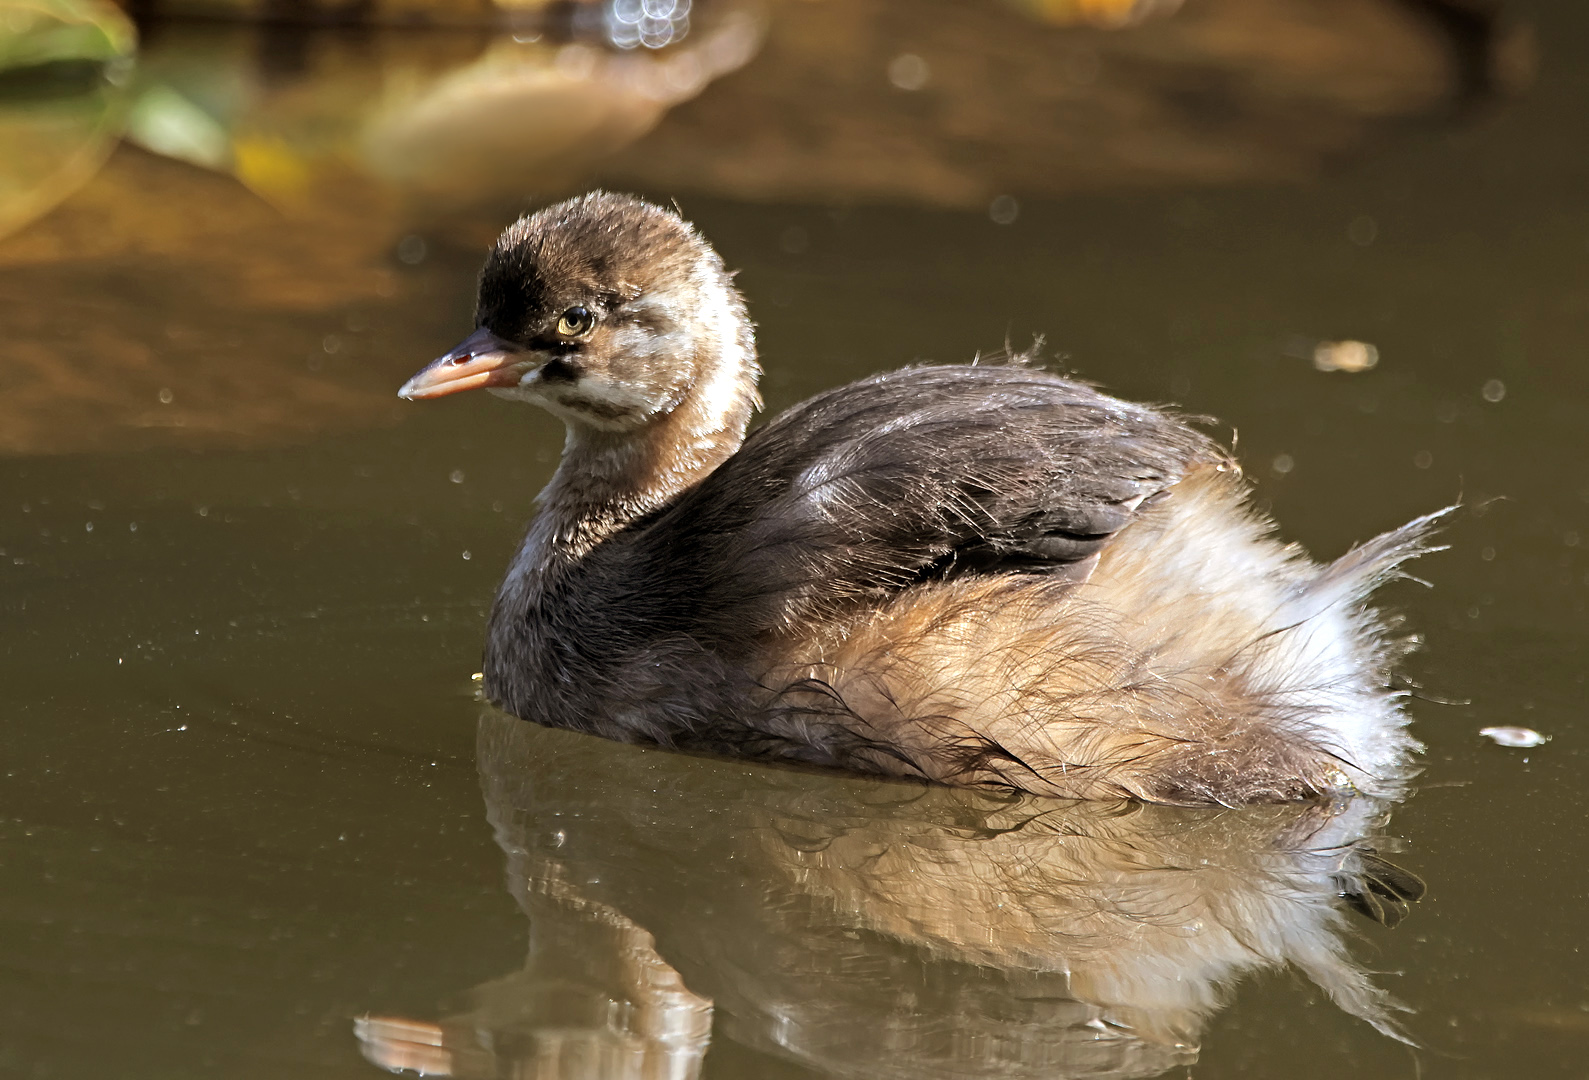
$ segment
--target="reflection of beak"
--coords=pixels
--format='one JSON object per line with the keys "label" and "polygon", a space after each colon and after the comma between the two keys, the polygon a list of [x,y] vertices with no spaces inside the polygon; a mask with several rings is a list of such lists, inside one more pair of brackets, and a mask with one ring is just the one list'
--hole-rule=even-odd
{"label": "reflection of beak", "polygon": [[516,387],[524,372],[534,365],[534,361],[516,346],[498,337],[482,326],[449,352],[429,364],[402,386],[397,395],[406,400],[425,400],[479,387]]}

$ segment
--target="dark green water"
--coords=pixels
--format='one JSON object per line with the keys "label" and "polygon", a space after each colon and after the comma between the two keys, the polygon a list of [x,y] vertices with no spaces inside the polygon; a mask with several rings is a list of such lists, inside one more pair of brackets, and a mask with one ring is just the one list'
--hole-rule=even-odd
{"label": "dark green water", "polygon": [[[365,1076],[355,1017],[453,1018],[450,1037],[509,1046],[591,1026],[642,930],[689,990],[716,1000],[705,1077],[881,1076],[890,1061],[919,1075],[1156,1075],[1155,1058],[1022,1055],[1087,1014],[1042,1011],[1061,991],[1030,972],[1043,943],[975,913],[1009,891],[988,878],[1003,858],[955,823],[992,812],[936,793],[675,757],[529,729],[507,736],[471,696],[487,603],[562,440],[549,417],[492,399],[397,407],[395,386],[469,329],[472,280],[491,213],[411,218],[369,208],[373,240],[289,217],[247,232],[231,202],[153,215],[124,188],[89,187],[8,245],[34,245],[0,265],[0,315],[10,329],[0,388],[22,402],[0,478],[0,1075],[51,1077]],[[1384,596],[1425,639],[1406,671],[1430,699],[1409,706],[1429,754],[1417,794],[1394,812],[1395,860],[1427,879],[1430,894],[1392,931],[1353,916],[1347,947],[1404,1004],[1415,1052],[1333,1006],[1308,980],[1255,962],[1196,1031],[1200,1054],[1170,1074],[1206,1077],[1578,1077],[1589,1065],[1589,958],[1581,952],[1589,873],[1584,698],[1589,509],[1584,417],[1589,405],[1589,22],[1565,3],[1538,9],[1541,74],[1527,94],[1465,119],[1427,118],[1304,180],[1023,197],[1012,225],[983,212],[834,199],[843,208],[682,192],[681,205],[736,268],[758,324],[769,410],[863,374],[918,359],[957,360],[1041,333],[1069,367],[1119,393],[1221,418],[1283,534],[1321,557],[1460,497],[1450,545]],[[1255,871],[1241,854],[1280,827],[1268,818],[1144,812],[1119,845],[1195,835],[1232,868],[1221,889]],[[942,870],[912,912],[889,908],[906,879],[825,877],[813,851],[860,866],[925,834]],[[1380,364],[1359,374],[1318,372],[1305,357],[1322,339],[1372,342]],[[547,1077],[663,1076],[658,1065],[569,1053]],[[1553,737],[1532,751],[1492,746],[1478,729],[1505,723]],[[1085,807],[1054,827],[1083,837],[1107,831]],[[104,176],[154,168],[142,151],[122,149]],[[942,1074],[912,1064],[911,1053],[953,1043]],[[254,266],[310,284],[306,296],[248,275]],[[534,946],[530,975],[471,1000],[469,989],[519,972]],[[394,254],[410,228],[428,241],[417,265]],[[159,419],[198,400],[183,427]]]}

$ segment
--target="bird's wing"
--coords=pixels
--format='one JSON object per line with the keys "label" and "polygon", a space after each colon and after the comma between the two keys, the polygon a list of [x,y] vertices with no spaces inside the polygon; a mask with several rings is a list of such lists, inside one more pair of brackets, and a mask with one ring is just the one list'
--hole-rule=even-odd
{"label": "bird's wing", "polygon": [[[1148,501],[1172,486],[1197,464],[1228,461],[1217,445],[1170,414],[1110,398],[1082,384],[1025,365],[917,367],[884,374],[814,397],[754,431],[734,457],[647,525],[641,545],[653,559],[690,564],[689,583],[668,600],[677,612],[695,609],[742,633],[781,629],[863,596],[880,596],[922,581],[964,573],[1047,572],[1085,579],[1103,546]],[[658,566],[653,583],[679,578]]]}

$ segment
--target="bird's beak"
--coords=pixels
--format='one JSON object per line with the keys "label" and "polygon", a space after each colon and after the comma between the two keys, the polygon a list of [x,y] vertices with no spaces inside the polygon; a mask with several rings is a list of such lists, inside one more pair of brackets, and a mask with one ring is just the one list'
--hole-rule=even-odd
{"label": "bird's beak", "polygon": [[425,400],[480,387],[516,387],[525,371],[535,366],[534,360],[523,350],[481,327],[454,348],[422,369],[401,387],[397,395],[406,400]]}

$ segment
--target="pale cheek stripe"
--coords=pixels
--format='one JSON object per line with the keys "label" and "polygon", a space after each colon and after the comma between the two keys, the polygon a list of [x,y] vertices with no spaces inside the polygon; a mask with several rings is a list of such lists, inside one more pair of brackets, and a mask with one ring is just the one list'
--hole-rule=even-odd
{"label": "pale cheek stripe", "polygon": [[704,410],[715,419],[724,419],[737,403],[740,393],[740,382],[744,374],[744,355],[737,333],[739,322],[731,308],[729,298],[724,289],[711,287],[713,283],[706,283],[702,290],[704,296],[712,298],[708,316],[721,353],[721,361],[700,390]]}

